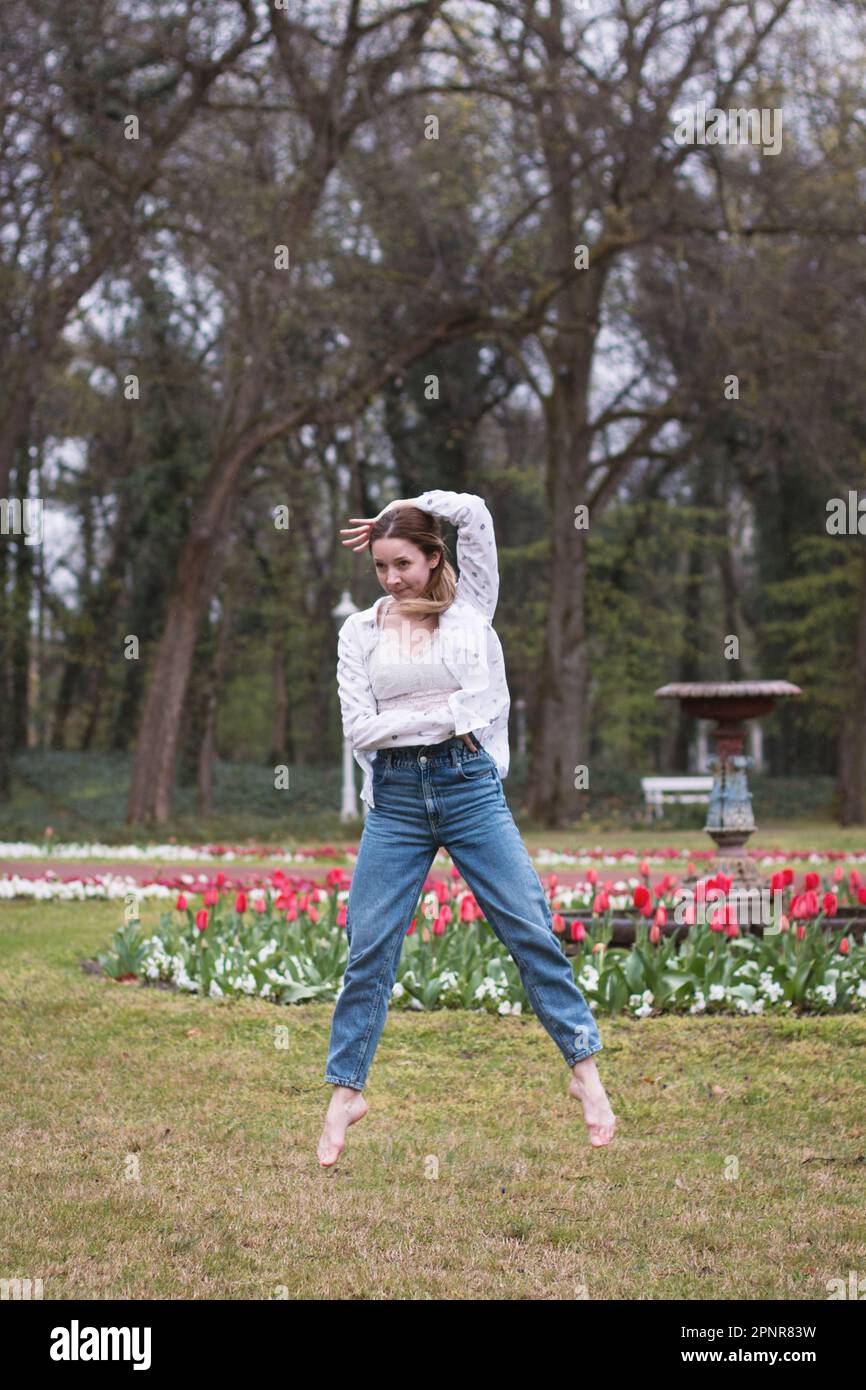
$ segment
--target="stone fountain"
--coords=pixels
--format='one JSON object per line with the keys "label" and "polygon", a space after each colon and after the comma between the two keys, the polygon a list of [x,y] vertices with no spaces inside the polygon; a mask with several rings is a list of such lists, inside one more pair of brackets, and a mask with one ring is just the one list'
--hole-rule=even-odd
{"label": "stone fountain", "polygon": [[705,829],[717,845],[717,860],[712,869],[705,870],[701,877],[720,870],[732,879],[734,888],[747,890],[760,885],[763,877],[747,853],[746,842],[756,828],[745,770],[755,761],[744,753],[745,735],[744,720],[762,717],[770,713],[778,699],[802,694],[800,688],[784,680],[668,684],[655,691],[656,698],[678,698],[683,712],[691,717],[716,721],[714,730],[715,755],[708,760],[709,769],[714,775]]}

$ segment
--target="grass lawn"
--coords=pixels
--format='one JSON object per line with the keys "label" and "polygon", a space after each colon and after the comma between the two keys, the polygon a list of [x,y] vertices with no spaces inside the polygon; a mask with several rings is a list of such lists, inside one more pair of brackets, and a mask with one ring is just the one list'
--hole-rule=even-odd
{"label": "grass lawn", "polygon": [[[452,1013],[391,1013],[365,1090],[371,1113],[349,1132],[346,1150],[333,1170],[320,1170],[314,1152],[330,1090],[323,1077],[332,1005],[277,1007],[261,1000],[218,1001],[112,982],[82,972],[78,961],[103,949],[120,917],[118,904],[0,903],[0,976],[4,1241],[0,1277],[43,1278],[45,1299],[164,1298],[288,1298],[731,1299],[828,1299],[827,1281],[866,1269],[866,1017],[599,1019],[605,1049],[597,1060],[620,1124],[609,1149],[592,1150],[559,1053],[536,1019]],[[142,926],[156,921],[158,908],[145,902]]]}

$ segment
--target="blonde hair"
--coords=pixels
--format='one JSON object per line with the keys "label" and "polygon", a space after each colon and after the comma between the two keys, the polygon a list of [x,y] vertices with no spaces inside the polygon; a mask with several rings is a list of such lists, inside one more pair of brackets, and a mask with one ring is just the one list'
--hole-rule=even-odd
{"label": "blonde hair", "polygon": [[430,578],[422,596],[399,600],[400,611],[405,614],[428,615],[441,612],[451,606],[456,596],[457,574],[446,556],[447,547],[442,537],[439,517],[411,505],[392,507],[369,528],[368,547],[371,554],[374,541],[380,539],[403,539],[412,543],[428,557],[439,554],[439,563],[430,570]]}

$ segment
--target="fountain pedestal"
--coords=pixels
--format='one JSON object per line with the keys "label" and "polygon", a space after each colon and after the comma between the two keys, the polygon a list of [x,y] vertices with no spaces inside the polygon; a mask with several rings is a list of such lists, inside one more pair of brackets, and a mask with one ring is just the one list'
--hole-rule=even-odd
{"label": "fountain pedestal", "polygon": [[744,753],[746,731],[742,720],[762,717],[772,711],[777,699],[802,694],[800,688],[786,681],[717,682],[715,683],[673,683],[655,690],[656,698],[678,698],[683,712],[692,717],[714,721],[715,755],[708,760],[709,769],[714,775],[705,829],[717,845],[716,861],[709,873],[720,871],[732,879],[734,888],[749,889],[761,885],[763,876],[748,855],[746,843],[756,827],[747,780],[747,768],[755,761]]}

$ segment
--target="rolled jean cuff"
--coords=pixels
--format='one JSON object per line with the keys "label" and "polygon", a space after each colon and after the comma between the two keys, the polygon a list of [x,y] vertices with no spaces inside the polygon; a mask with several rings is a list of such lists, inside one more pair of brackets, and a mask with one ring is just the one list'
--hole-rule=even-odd
{"label": "rolled jean cuff", "polygon": [[568,1060],[568,1066],[571,1067],[578,1062],[584,1060],[598,1052],[604,1049],[600,1043],[597,1047],[589,1048],[575,1054]]}
{"label": "rolled jean cuff", "polygon": [[362,1086],[355,1082],[328,1074],[325,1077],[325,1082],[328,1083],[353,1089],[361,1092]]}

